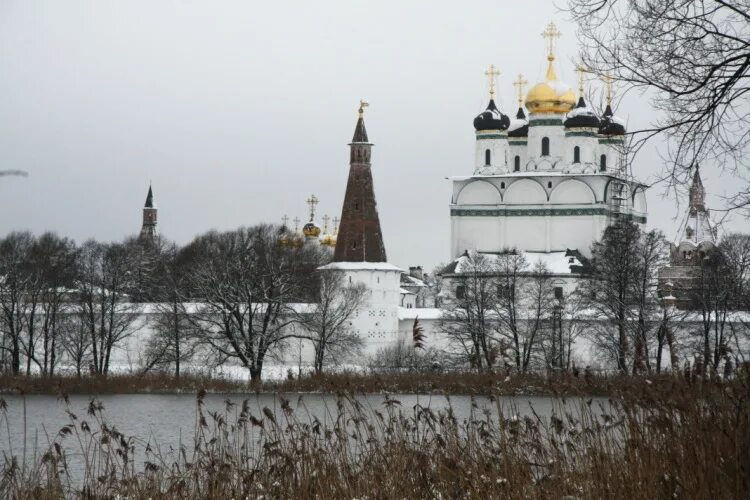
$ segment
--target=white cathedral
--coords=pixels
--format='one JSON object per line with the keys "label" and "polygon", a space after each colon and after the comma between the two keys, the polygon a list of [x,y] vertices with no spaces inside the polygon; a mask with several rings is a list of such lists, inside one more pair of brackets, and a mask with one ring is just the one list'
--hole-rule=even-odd
{"label": "white cathedral", "polygon": [[[523,96],[524,78],[518,77],[519,107],[513,119],[498,108],[494,98],[494,67],[489,67],[490,93],[486,109],[473,119],[476,141],[473,165],[467,164],[465,174],[451,178],[450,218],[451,222],[450,263],[440,274],[441,294],[448,300],[455,295],[471,254],[491,256],[512,250],[523,254],[531,269],[540,262],[551,275],[556,300],[572,292],[584,272],[592,244],[600,239],[606,227],[622,219],[645,225],[647,216],[645,185],[635,180],[627,165],[625,122],[615,115],[611,106],[611,81],[607,86],[607,107],[599,117],[585,102],[582,71],[577,94],[556,76],[554,42],[559,33],[552,22],[543,33],[549,42],[546,76]],[[372,147],[366,129],[362,102],[351,144],[349,173],[339,226],[329,234],[327,220],[323,232],[314,222],[315,196],[310,197],[310,220],[299,234],[296,229],[281,244],[321,244],[333,249],[333,261],[321,270],[343,273],[347,282],[362,282],[370,289],[367,301],[350,318],[348,327],[365,341],[360,359],[351,360],[351,365],[366,365],[381,349],[402,341],[409,342],[417,319],[433,348],[447,345],[448,339],[441,331],[441,308],[420,296],[428,286],[418,268],[410,268],[408,273],[388,262],[378,214],[372,170]],[[305,364],[312,359],[312,346],[300,341],[300,347],[281,361],[289,365]],[[144,224],[153,222],[148,234],[155,234],[156,215],[150,195],[144,213]]]}

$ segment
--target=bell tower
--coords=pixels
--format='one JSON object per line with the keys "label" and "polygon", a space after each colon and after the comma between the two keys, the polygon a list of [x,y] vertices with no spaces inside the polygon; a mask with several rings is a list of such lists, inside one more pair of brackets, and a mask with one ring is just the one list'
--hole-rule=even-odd
{"label": "bell tower", "polygon": [[157,235],[157,214],[158,210],[153,198],[153,193],[151,185],[149,185],[146,201],[143,208],[142,221],[142,226],[140,234],[140,240],[145,243],[151,244],[155,242]]}

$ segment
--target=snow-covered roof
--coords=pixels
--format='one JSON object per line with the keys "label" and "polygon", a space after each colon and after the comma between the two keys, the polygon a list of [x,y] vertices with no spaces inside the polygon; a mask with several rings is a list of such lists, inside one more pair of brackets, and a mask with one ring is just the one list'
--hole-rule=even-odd
{"label": "snow-covered roof", "polygon": [[405,289],[401,288],[399,290],[401,295],[416,295],[415,293]]}
{"label": "snow-covered roof", "polygon": [[[521,252],[527,264],[526,272],[533,272],[534,268],[540,263],[546,268],[549,273],[557,275],[576,274],[580,272],[580,269],[584,264],[579,257],[580,253],[575,250],[568,250],[564,251],[544,252]],[[480,255],[488,260],[489,268],[486,272],[501,272],[499,261],[502,254],[490,253],[472,252],[471,254],[465,253],[456,259],[443,270],[441,274],[460,274],[464,272],[468,272],[471,268],[473,256]]]}
{"label": "snow-covered roof", "polygon": [[412,320],[416,319],[423,320],[436,320],[442,317],[441,309],[437,308],[409,308],[399,307],[398,312],[398,316],[399,320]]}
{"label": "snow-covered roof", "polygon": [[405,273],[401,275],[401,282],[402,286],[419,287],[427,287],[428,285],[422,280]]}
{"label": "snow-covered roof", "polygon": [[389,263],[383,262],[332,262],[332,263],[319,267],[320,270],[341,270],[346,271],[369,270],[394,271],[403,272],[403,270]]}

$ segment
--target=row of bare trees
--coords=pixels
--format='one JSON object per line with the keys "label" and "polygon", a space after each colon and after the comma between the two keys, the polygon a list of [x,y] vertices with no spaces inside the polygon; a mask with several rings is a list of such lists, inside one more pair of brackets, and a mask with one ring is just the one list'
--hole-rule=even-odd
{"label": "row of bare trees", "polygon": [[670,246],[659,231],[644,232],[636,225],[623,221],[608,228],[600,241],[593,245],[590,259],[585,262],[585,273],[575,286],[561,275],[554,275],[540,262],[530,264],[522,254],[511,250],[495,255],[468,253],[462,260],[460,272],[450,275],[452,299],[444,302],[441,328],[451,340],[456,352],[478,369],[488,369],[502,365],[523,372],[534,370],[566,370],[575,368],[574,342],[579,336],[592,346],[602,365],[611,367],[622,373],[662,372],[666,353],[672,370],[680,368],[680,362],[689,359],[704,372],[718,372],[722,363],[742,361],[749,342],[750,280],[750,235],[730,234],[697,262],[691,272],[698,278],[691,280],[689,289],[681,290],[683,307],[677,307],[660,281],[660,270],[669,264]]}
{"label": "row of bare trees", "polygon": [[182,248],[163,239],[148,243],[132,238],[116,243],[87,242],[78,246],[71,240],[48,233],[38,237],[28,233],[11,233],[0,241],[0,367],[11,373],[54,375],[62,366],[75,368],[76,373],[108,374],[112,369],[113,352],[144,328],[149,333],[138,338],[139,371],[171,370],[178,378],[186,362],[209,368],[231,362],[247,369],[252,379],[260,379],[265,361],[286,352],[295,341],[305,340],[313,345],[315,371],[321,371],[326,364],[357,351],[362,341],[348,330],[349,320],[365,298],[364,286],[345,284],[340,273],[334,271],[320,272],[317,268],[331,260],[329,252],[317,245],[294,246],[281,244],[283,233],[279,226],[260,225],[226,232],[209,231]]}

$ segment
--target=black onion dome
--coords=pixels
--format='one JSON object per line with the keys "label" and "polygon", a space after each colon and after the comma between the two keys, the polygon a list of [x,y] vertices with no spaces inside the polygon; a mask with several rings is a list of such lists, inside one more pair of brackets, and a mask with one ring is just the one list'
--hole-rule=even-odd
{"label": "black onion dome", "polygon": [[[528,137],[528,122],[524,110],[520,106],[516,114],[516,120],[510,125],[512,126],[516,125],[515,128],[509,129],[508,133],[508,137]],[[523,123],[521,126],[517,126],[519,123]]]}
{"label": "black onion dome", "polygon": [[589,109],[587,107],[583,97],[581,95],[575,108],[568,113],[567,118],[564,122],[564,128],[599,128],[601,124],[599,118],[595,116],[593,112]]}
{"label": "black onion dome", "polygon": [[510,118],[498,110],[493,99],[491,99],[485,111],[479,114],[473,121],[474,128],[478,131],[487,130],[504,130],[508,128],[510,124]]}
{"label": "black onion dome", "polygon": [[599,134],[606,135],[624,135],[626,132],[625,126],[620,119],[614,116],[610,105],[607,105],[604,115],[603,115],[599,129]]}

